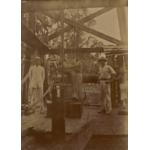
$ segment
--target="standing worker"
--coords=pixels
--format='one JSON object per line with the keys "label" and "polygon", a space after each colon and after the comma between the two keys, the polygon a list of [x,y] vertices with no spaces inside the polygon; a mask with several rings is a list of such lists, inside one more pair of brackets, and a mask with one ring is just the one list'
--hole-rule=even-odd
{"label": "standing worker", "polygon": [[72,99],[75,100],[81,100],[83,96],[82,93],[82,77],[81,68],[81,64],[79,60],[73,58],[71,59],[66,55],[65,59],[64,66],[67,71],[65,72],[68,72],[71,77],[72,89],[73,89],[72,94]]}
{"label": "standing worker", "polygon": [[40,106],[40,112],[44,111],[43,93],[43,86],[45,78],[45,72],[44,67],[41,66],[41,61],[40,57],[36,56],[34,59],[35,63],[35,66],[34,64],[31,68],[30,66],[29,73],[30,87],[32,92],[31,96],[31,100],[32,104],[39,104]]}
{"label": "standing worker", "polygon": [[75,60],[74,65],[72,68],[72,73],[71,71],[72,78],[73,92],[73,96],[72,96],[74,100],[82,100],[83,96],[82,89],[82,77],[81,68],[81,64],[79,60]]}
{"label": "standing worker", "polygon": [[104,112],[108,114],[110,113],[112,109],[111,98],[111,88],[110,81],[114,74],[115,76],[116,74],[116,73],[114,69],[109,65],[107,65],[107,59],[105,53],[101,53],[98,59],[98,72],[100,87],[100,91],[102,106],[102,110],[99,112],[106,111]]}

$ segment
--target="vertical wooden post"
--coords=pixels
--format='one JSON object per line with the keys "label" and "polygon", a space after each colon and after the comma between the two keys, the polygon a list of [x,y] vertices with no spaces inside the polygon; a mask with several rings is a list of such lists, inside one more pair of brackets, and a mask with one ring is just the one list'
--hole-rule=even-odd
{"label": "vertical wooden post", "polygon": [[[61,47],[60,51],[61,65],[61,69],[62,73],[61,71],[62,75],[62,82],[64,82],[64,72],[63,74],[64,70],[63,72],[64,68],[64,64],[63,66],[64,62],[64,32],[62,32],[61,35]],[[61,10],[61,27],[63,31],[64,28],[64,10]]]}
{"label": "vertical wooden post", "polygon": [[125,8],[123,7],[118,7],[117,10],[118,19],[120,31],[121,41],[122,39],[123,44],[127,44],[128,42],[128,34],[127,21],[127,17],[125,12]]}
{"label": "vertical wooden post", "polygon": [[[61,64],[61,70],[62,80],[62,84],[54,85],[52,93],[53,108],[52,119],[52,128],[53,138],[56,138],[56,140],[60,138],[64,138],[65,136],[65,128],[64,111],[64,96],[63,91],[64,81],[64,77],[63,73],[64,67],[63,65],[64,61],[64,33],[61,33],[61,40],[62,40],[60,52]],[[63,30],[64,27],[64,10],[61,10],[61,24]]]}
{"label": "vertical wooden post", "polygon": [[[61,132],[61,136],[64,137],[65,135],[65,121],[64,116],[65,118],[64,105],[64,54],[65,56],[64,47],[64,32],[62,32],[61,37],[62,44],[61,47],[61,57],[62,61],[61,59],[62,69],[62,85],[60,87],[60,105],[59,109],[60,107],[60,111],[61,117],[60,116],[61,123],[61,130],[60,128]],[[62,14],[61,19],[61,27],[63,31],[64,27],[64,9],[61,10],[61,16]]]}

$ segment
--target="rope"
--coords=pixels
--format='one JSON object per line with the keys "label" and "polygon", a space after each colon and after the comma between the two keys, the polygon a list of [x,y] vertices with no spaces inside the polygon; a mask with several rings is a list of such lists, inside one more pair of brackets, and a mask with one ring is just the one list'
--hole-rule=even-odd
{"label": "rope", "polygon": [[[40,102],[41,101],[37,101],[31,105],[30,106],[31,109],[34,109]],[[44,94],[43,95],[43,99],[45,97],[50,90],[50,85]]]}
{"label": "rope", "polygon": [[43,93],[43,98],[47,95],[50,90],[50,85],[44,94]]}

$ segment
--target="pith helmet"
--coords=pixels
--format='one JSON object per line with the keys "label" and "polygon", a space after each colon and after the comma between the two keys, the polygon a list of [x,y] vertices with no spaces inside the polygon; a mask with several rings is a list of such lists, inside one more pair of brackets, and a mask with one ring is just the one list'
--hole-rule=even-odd
{"label": "pith helmet", "polygon": [[101,53],[98,58],[98,61],[107,61],[107,59],[105,53]]}

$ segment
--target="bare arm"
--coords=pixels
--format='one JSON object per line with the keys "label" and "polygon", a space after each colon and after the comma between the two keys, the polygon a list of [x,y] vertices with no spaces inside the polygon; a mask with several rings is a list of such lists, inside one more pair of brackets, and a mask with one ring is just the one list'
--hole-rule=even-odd
{"label": "bare arm", "polygon": [[112,75],[116,75],[116,73],[114,69],[110,66],[109,65],[109,70],[111,74]]}

